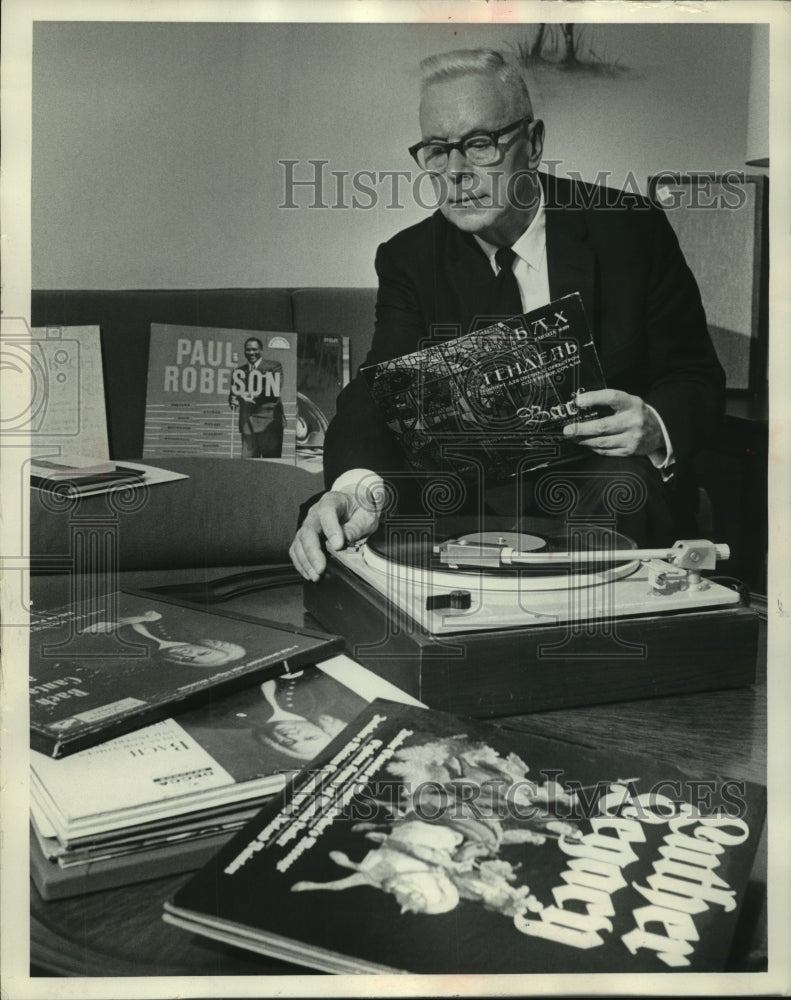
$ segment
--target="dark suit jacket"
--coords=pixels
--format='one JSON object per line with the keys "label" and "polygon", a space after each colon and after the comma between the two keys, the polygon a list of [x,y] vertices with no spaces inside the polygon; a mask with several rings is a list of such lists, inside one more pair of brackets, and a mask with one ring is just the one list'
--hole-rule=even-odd
{"label": "dark suit jacket", "polygon": [[[725,377],[711,344],[697,285],[683,257],[672,229],[662,212],[636,195],[580,184],[540,174],[546,198],[546,236],[551,300],[579,290],[590,322],[608,386],[640,396],[658,411],[665,423],[678,461],[683,462],[714,430],[723,412]],[[437,211],[430,218],[401,232],[379,248],[376,259],[379,286],[373,342],[365,364],[376,363],[418,350],[436,327],[454,327],[459,334],[467,333],[480,315],[490,312],[494,272],[474,238],[452,225]],[[401,451],[380,415],[359,375],[342,392],[325,440],[324,464],[327,487],[342,472],[357,466],[383,472],[405,469]]]}

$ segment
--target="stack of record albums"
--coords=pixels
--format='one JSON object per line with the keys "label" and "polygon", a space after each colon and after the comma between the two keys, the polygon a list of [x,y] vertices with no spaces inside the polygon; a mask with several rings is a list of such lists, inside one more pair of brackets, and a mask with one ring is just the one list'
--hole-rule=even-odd
{"label": "stack of record albums", "polygon": [[283,791],[287,776],[308,763],[373,697],[408,698],[340,652],[343,642],[338,637],[175,602],[143,593],[116,593],[97,605],[72,607],[37,615],[31,625],[31,872],[43,898],[58,898],[197,868],[255,813],[266,799]]}

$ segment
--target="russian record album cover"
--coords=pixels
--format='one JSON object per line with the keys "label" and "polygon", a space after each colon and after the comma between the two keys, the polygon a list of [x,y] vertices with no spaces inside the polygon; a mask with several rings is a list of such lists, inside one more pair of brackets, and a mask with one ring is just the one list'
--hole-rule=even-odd
{"label": "russian record album cover", "polygon": [[600,416],[600,409],[577,407],[577,394],[605,387],[605,381],[579,293],[573,293],[530,312],[407,355],[361,369],[371,393],[401,445],[408,462],[417,471],[453,471],[465,476],[480,466],[497,479],[574,458],[584,453],[580,446],[562,436],[565,424]]}

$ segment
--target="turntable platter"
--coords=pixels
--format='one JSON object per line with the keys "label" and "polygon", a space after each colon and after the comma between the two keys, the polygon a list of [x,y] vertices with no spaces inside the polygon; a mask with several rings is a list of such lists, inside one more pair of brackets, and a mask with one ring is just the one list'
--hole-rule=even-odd
{"label": "turntable platter", "polygon": [[514,531],[482,531],[461,535],[458,541],[468,545],[492,545],[507,546],[523,552],[542,552],[547,551],[547,544],[546,539],[540,536]]}
{"label": "turntable platter", "polygon": [[493,516],[480,519],[473,517],[445,517],[429,523],[384,521],[368,540],[364,553],[366,564],[381,572],[397,573],[397,568],[427,572],[435,585],[461,586],[472,577],[485,589],[562,589],[593,584],[627,575],[637,568],[637,560],[606,561],[601,559],[571,562],[557,560],[540,565],[482,568],[466,566],[458,569],[441,563],[434,548],[444,541],[462,541],[472,548],[476,545],[497,545],[532,553],[591,552],[599,553],[637,548],[634,541],[612,529],[593,524],[568,524],[556,520],[524,517],[518,520]]}

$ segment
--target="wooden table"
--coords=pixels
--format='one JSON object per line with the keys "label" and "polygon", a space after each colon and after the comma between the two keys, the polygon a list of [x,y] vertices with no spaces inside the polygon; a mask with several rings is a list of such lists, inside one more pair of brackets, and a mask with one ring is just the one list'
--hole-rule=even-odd
{"label": "wooden table", "polygon": [[[161,921],[162,904],[191,876],[183,875],[46,903],[31,885],[31,975],[98,976],[190,976],[305,974],[309,970],[280,963],[186,933]],[[532,714],[498,720],[500,724],[581,744],[655,757],[685,770],[696,777],[726,776],[766,783],[766,743],[767,729],[765,633],[762,627],[758,679],[753,687]],[[767,863],[766,836],[764,832],[739,921],[729,965],[731,971],[761,971],[766,968],[767,944],[766,899]],[[222,607],[302,624],[302,602],[300,586],[287,586],[237,598]],[[128,574],[123,580],[124,587],[160,586],[185,577],[177,572]],[[48,600],[66,581],[49,582]],[[226,569],[207,571],[208,578],[222,576]]]}

